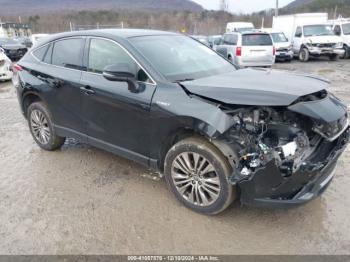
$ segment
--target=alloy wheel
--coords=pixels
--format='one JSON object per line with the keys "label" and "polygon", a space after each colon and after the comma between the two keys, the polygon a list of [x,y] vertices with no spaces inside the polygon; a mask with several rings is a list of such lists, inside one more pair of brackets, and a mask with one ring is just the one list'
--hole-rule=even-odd
{"label": "alloy wheel", "polygon": [[199,206],[209,206],[217,200],[220,194],[221,189],[219,177],[213,165],[203,156],[197,153],[191,152],[185,152],[178,155],[172,163],[171,173],[172,179],[177,190],[182,197],[192,204]]}
{"label": "alloy wheel", "polygon": [[33,134],[37,141],[44,145],[48,143],[50,139],[51,135],[50,129],[48,123],[48,121],[45,115],[40,111],[36,109],[31,112],[30,119],[30,124],[32,131]]}

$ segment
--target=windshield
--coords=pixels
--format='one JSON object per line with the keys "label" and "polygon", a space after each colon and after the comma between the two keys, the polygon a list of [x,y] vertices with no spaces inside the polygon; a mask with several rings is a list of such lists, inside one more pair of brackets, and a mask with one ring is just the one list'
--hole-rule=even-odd
{"label": "windshield", "polygon": [[12,39],[6,38],[1,38],[0,40],[0,44],[18,44],[18,42]]}
{"label": "windshield", "polygon": [[288,40],[284,34],[285,33],[272,33],[271,35],[273,39],[274,42],[277,43],[288,42]]}
{"label": "windshield", "polygon": [[343,30],[343,34],[346,35],[350,35],[350,23],[346,23],[348,24],[343,24],[342,26]]}
{"label": "windshield", "polygon": [[312,25],[308,26],[304,26],[304,36],[308,37],[309,36],[325,36],[334,35],[334,33],[331,26],[329,25]]}
{"label": "windshield", "polygon": [[179,35],[173,36],[165,35],[167,36],[148,36],[131,38],[130,40],[132,43],[151,64],[168,80],[173,82],[191,80],[202,78],[218,74],[227,73],[237,69],[234,66],[209,48],[188,37]]}

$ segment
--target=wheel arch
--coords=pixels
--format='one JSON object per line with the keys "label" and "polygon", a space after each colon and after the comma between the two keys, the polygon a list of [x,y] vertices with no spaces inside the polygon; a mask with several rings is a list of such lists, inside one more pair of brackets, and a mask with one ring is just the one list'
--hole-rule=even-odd
{"label": "wheel arch", "polygon": [[227,159],[229,163],[233,168],[234,164],[234,161],[236,154],[232,148],[224,143],[220,138],[221,133],[219,130],[215,130],[215,134],[207,128],[203,127],[209,125],[197,119],[192,119],[193,122],[197,122],[201,124],[196,125],[179,127],[168,134],[161,142],[160,148],[158,152],[158,167],[161,172],[165,171],[164,170],[165,158],[170,149],[177,143],[187,138],[192,137],[198,137],[206,140],[219,150]]}
{"label": "wheel arch", "polygon": [[25,117],[27,117],[27,112],[28,108],[31,104],[35,102],[39,102],[40,101],[45,103],[45,101],[39,93],[33,91],[29,91],[24,94],[23,93],[22,100],[22,110]]}
{"label": "wheel arch", "polygon": [[307,50],[308,48],[306,44],[301,44],[299,51],[299,53],[302,49],[306,48]]}

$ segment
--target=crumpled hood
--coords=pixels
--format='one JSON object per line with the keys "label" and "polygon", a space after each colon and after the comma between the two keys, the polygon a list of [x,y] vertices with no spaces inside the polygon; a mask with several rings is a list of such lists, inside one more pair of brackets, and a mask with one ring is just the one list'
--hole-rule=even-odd
{"label": "crumpled hood", "polygon": [[317,44],[337,43],[343,42],[341,38],[338,36],[311,36],[306,38],[307,40],[311,40],[312,43]]}
{"label": "crumpled hood", "polygon": [[299,75],[276,70],[250,69],[243,69],[228,73],[181,83],[190,93],[218,101],[227,104],[247,105],[268,106],[287,106],[291,104],[300,97],[326,89],[330,83],[323,79],[305,75]]}

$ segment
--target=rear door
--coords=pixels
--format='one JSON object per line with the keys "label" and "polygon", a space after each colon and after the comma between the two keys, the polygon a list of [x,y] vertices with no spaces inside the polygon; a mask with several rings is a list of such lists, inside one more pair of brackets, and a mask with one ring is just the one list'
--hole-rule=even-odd
{"label": "rear door", "polygon": [[81,101],[80,82],[83,66],[83,51],[85,43],[85,39],[82,37],[75,37],[73,38],[66,38],[50,43],[36,70],[37,71],[32,73],[47,87],[43,90],[42,94],[47,102],[55,124],[58,130],[64,131],[65,130],[73,131],[78,134],[83,136],[85,129],[83,120],[81,116]]}
{"label": "rear door", "polygon": [[274,50],[273,43],[270,34],[252,33],[250,34],[242,34],[242,62],[270,63],[274,61]]}

